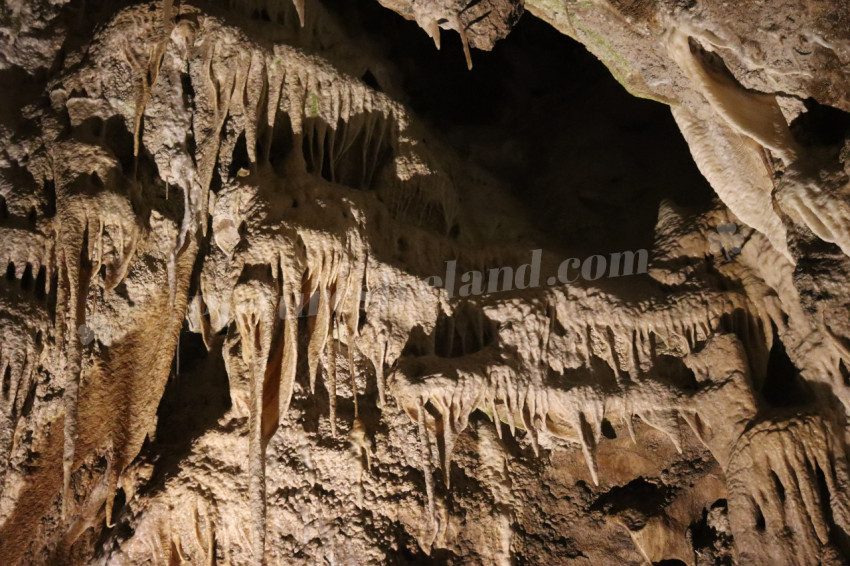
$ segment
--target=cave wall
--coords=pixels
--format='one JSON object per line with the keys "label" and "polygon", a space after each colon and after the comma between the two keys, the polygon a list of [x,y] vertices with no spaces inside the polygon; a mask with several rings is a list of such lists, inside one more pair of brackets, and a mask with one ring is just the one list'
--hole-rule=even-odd
{"label": "cave wall", "polygon": [[[848,315],[850,148],[850,16],[846,2],[790,0],[720,2],[361,0],[158,2],[9,1],[0,8],[0,252],[7,272],[0,282],[0,555],[4,564],[412,564],[844,564],[850,556],[847,439],[850,326]],[[621,259],[634,253],[631,272],[563,277],[562,266]],[[494,271],[511,273],[511,289],[475,279]],[[536,264],[541,281],[523,280]]]}

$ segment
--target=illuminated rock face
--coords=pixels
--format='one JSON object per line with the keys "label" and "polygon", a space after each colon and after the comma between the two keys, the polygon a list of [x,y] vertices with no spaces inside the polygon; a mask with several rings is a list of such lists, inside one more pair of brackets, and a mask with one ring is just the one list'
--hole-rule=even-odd
{"label": "illuminated rock face", "polygon": [[[850,556],[850,480],[845,442],[850,352],[848,289],[850,242],[850,23],[845,2],[745,2],[729,13],[719,2],[379,1],[412,24],[372,2],[114,2],[7,2],[0,10],[0,258],[8,268],[0,286],[0,561],[4,564],[408,564],[845,564]],[[703,183],[688,155],[659,133],[657,103],[628,102],[584,59],[558,60],[563,39],[534,17],[585,44],[630,92],[668,104],[696,165],[719,199],[696,199]],[[446,94],[434,53],[416,57],[424,33],[462,62],[464,87]],[[609,184],[588,188],[589,170],[616,172]],[[643,178],[659,186],[684,185],[672,193],[643,187]],[[592,98],[597,113],[575,110]]]}

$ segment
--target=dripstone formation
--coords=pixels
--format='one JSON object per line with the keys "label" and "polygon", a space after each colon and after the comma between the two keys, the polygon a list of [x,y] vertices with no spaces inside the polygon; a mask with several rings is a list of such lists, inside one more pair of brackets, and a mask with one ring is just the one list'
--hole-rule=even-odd
{"label": "dripstone formation", "polygon": [[[0,260],[6,268],[0,289],[0,564],[532,564],[841,565],[850,562],[850,471],[847,454],[850,364],[850,4],[842,0],[478,0],[199,0],[191,1],[5,0],[0,8]],[[629,261],[626,271],[577,269],[584,257]],[[458,286],[445,286],[447,265],[456,271]],[[540,279],[525,279],[532,257]]]}

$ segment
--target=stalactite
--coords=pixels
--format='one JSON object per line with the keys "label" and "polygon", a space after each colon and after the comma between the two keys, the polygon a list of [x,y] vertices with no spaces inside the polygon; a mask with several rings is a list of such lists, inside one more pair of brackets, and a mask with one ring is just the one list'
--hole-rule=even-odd
{"label": "stalactite", "polygon": [[473,67],[471,55],[469,47],[469,41],[467,36],[467,32],[463,24],[458,20],[456,24],[461,40],[464,54],[468,70],[472,70]]}
{"label": "stalactite", "polygon": [[[770,282],[743,250],[737,267],[711,265],[700,251],[670,256],[688,260],[691,280],[661,287],[643,276],[650,298],[639,300],[580,283],[461,301],[421,280],[449,256],[468,266],[498,265],[504,250],[473,250],[457,232],[469,207],[451,185],[468,164],[438,164],[403,106],[332,69],[307,49],[266,45],[198,11],[179,19],[170,0],[155,14],[134,13],[134,26],[152,29],[117,39],[115,29],[104,29],[104,39],[124,45],[124,62],[104,58],[109,49],[95,44],[90,55],[104,81],[85,91],[90,76],[70,67],[51,94],[51,102],[73,138],[88,120],[119,117],[128,121],[135,169],[129,176],[103,127],[95,145],[49,139],[56,194],[56,219],[39,219],[32,231],[0,227],[0,259],[19,282],[43,271],[47,295],[57,274],[55,330],[45,324],[21,330],[14,315],[1,320],[14,348],[0,347],[3,412],[17,418],[33,390],[37,370],[62,376],[61,507],[72,544],[104,515],[110,528],[119,484],[128,491],[143,483],[142,428],[152,436],[172,350],[183,380],[180,336],[185,297],[198,272],[202,296],[193,301],[189,329],[201,331],[206,347],[224,358],[232,403],[210,430],[247,472],[249,521],[235,519],[217,534],[232,502],[201,483],[221,480],[212,473],[193,490],[190,534],[180,525],[183,500],[144,535],[156,560],[213,562],[246,545],[258,565],[264,561],[266,525],[265,448],[280,421],[286,421],[296,387],[300,338],[307,342],[307,378],[312,393],[321,368],[327,391],[331,435],[345,422],[339,355],[347,357],[354,411],[349,439],[368,472],[373,466],[370,434],[385,439],[384,423],[372,431],[371,375],[365,391],[358,391],[358,363],[372,362],[382,419],[394,415],[393,398],[412,420],[419,445],[408,453],[423,471],[432,541],[439,539],[433,462],[440,466],[450,496],[453,457],[460,463],[460,438],[478,410],[488,413],[501,440],[503,422],[538,454],[567,447],[581,451],[593,485],[605,484],[604,427],[624,424],[635,446],[644,441],[647,429],[635,428],[634,417],[668,437],[679,454],[691,454],[694,439],[709,450],[730,481],[730,512],[745,515],[747,525],[760,512],[770,533],[813,531],[804,550],[780,543],[788,560],[803,563],[831,544],[830,528],[850,525],[843,442],[826,404],[786,417],[759,413],[750,388],[764,379],[774,338],[787,345],[794,364],[812,350],[820,355],[804,375],[840,383],[842,357],[850,359],[843,336],[803,314],[781,220],[771,217],[772,182],[753,140],[791,161],[799,152],[786,128],[774,128],[778,105],[709,76],[698,60],[681,63],[692,80],[699,75],[732,150],[719,157],[696,142],[695,157],[716,177],[736,187],[724,165],[739,156],[752,196],[739,210],[771,239],[783,273]],[[843,243],[843,211],[823,214],[827,197],[787,186],[784,204],[825,240]],[[115,325],[113,319],[143,309],[145,319],[89,345],[77,339],[82,324]],[[674,110],[685,134],[700,140],[710,128],[684,107]],[[475,36],[458,15],[447,23],[459,32],[469,68]],[[679,386],[701,355],[724,363],[696,372],[695,385]],[[119,96],[131,72],[140,86],[132,106]],[[386,301],[360,302],[364,285],[369,293],[391,285]],[[100,429],[96,411],[80,412],[84,400],[110,408]],[[700,288],[703,267],[730,284]],[[440,24],[432,18],[425,28],[440,47]],[[30,403],[49,403],[56,392],[48,389]],[[730,419],[719,418],[717,407],[741,412]],[[279,465],[294,453],[281,441]],[[183,207],[168,196],[171,190],[183,191]],[[304,28],[304,1],[293,1]],[[139,385],[142,374],[153,376],[147,392]],[[782,485],[761,490],[765,476]],[[206,497],[220,507],[199,511]],[[32,318],[50,319],[43,304]],[[721,339],[727,349],[705,355]],[[275,394],[276,414],[263,399]],[[309,335],[298,337],[302,315]],[[827,495],[811,487],[822,481]]]}
{"label": "stalactite", "polygon": [[63,320],[65,316],[57,317],[64,327],[64,337],[67,349],[67,379],[63,396],[65,413],[64,418],[63,481],[63,517],[67,517],[71,512],[71,495],[70,486],[76,449],[75,444],[77,437],[76,416],[82,351],[81,345],[76,335],[78,327],[84,325],[85,317],[84,307],[79,304],[84,301],[87,294],[87,286],[80,280],[85,277],[80,270],[79,255],[62,246],[60,250],[61,265],[60,286],[61,291],[58,300],[68,300],[67,320]]}
{"label": "stalactite", "polygon": [[351,381],[352,395],[355,420],[359,419],[358,389],[357,382],[357,374],[354,359],[354,351],[356,347],[353,335],[348,325],[342,325],[346,330],[346,346],[348,361],[349,376]]}
{"label": "stalactite", "polygon": [[282,286],[283,320],[283,330],[284,350],[282,358],[279,410],[280,418],[284,418],[288,411],[293,391],[297,369],[298,343],[298,321],[296,309],[296,298],[300,293],[301,279],[294,279],[294,273],[285,269],[283,255],[279,260],[280,270],[283,280]]}
{"label": "stalactite", "polygon": [[703,63],[690,44],[692,41],[712,43],[707,34],[692,29],[686,31],[678,30],[672,34],[668,41],[668,47],[671,57],[696,84],[698,88],[718,114],[722,116],[730,126],[764,146],[774,151],[787,162],[793,161],[802,150],[793,138],[787,124],[774,96],[750,92],[743,88],[726,69],[714,70]]}
{"label": "stalactite", "polygon": [[293,3],[296,9],[299,19],[300,24],[302,28],[305,26],[305,0],[293,0]]}
{"label": "stalactite", "polygon": [[[315,388],[316,376],[318,369],[320,355],[324,348],[327,340],[330,321],[330,297],[328,297],[322,272],[321,271],[315,276],[311,274],[311,278],[316,277],[314,291],[311,292],[318,295],[318,311],[314,320],[312,318],[308,324],[312,325],[308,347],[308,363],[310,370],[310,391],[314,394]],[[324,265],[317,269],[323,269]]]}
{"label": "stalactite", "polygon": [[682,452],[681,434],[678,419],[678,411],[662,410],[658,411],[651,411],[639,413],[639,415],[644,422],[664,433],[668,436],[678,452]]}
{"label": "stalactite", "polygon": [[234,293],[236,320],[242,342],[242,356],[248,369],[249,409],[248,428],[249,460],[248,465],[251,514],[251,541],[255,564],[263,564],[264,558],[266,514],[265,473],[265,451],[262,420],[263,410],[263,390],[274,330],[274,322],[276,318],[276,295],[270,283],[261,283],[261,280],[253,279],[237,287]]}
{"label": "stalactite", "polygon": [[339,342],[337,318],[334,316],[331,321],[331,334],[328,346],[329,351],[327,356],[328,364],[327,368],[329,405],[329,416],[331,432],[332,436],[336,436],[337,389],[337,345]]}
{"label": "stalactite", "polygon": [[423,472],[425,481],[427,500],[428,515],[431,521],[435,521],[435,499],[433,480],[433,474],[431,464],[432,459],[431,454],[431,443],[425,421],[425,402],[420,400],[417,410],[418,436],[420,445],[419,452],[419,457]]}

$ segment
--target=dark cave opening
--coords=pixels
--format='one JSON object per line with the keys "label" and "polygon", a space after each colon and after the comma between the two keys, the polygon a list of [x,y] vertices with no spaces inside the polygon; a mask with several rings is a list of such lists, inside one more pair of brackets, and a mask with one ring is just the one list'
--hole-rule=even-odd
{"label": "dark cave opening", "polygon": [[251,161],[248,153],[246,137],[243,132],[238,138],[234,149],[228,169],[228,173],[231,178],[235,177],[243,170],[249,171],[251,168]]}
{"label": "dark cave opening", "polygon": [[[157,410],[157,423],[153,449],[150,453],[164,455],[157,463],[155,474],[157,478],[166,478],[176,472],[182,457],[191,450],[192,442],[215,425],[218,420],[231,407],[230,387],[220,347],[208,352],[200,334],[189,331],[188,325],[184,323],[172,362],[172,372]],[[153,480],[150,485],[154,487],[162,484]]]}
{"label": "dark cave opening", "polygon": [[696,556],[701,556],[704,560],[712,558],[717,566],[732,566],[733,562],[730,555],[718,555],[718,549],[732,545],[732,536],[722,525],[728,518],[728,505],[726,499],[720,499],[703,509],[701,518],[689,525],[688,531]]}
{"label": "dark cave opening", "polygon": [[801,113],[790,125],[792,131],[796,139],[807,146],[840,146],[850,133],[850,114],[839,109],[825,105],[820,104],[815,100],[811,98],[804,101],[805,112]]}
{"label": "dark cave opening", "polygon": [[[815,470],[817,481],[817,490],[822,514],[826,520],[830,530],[829,534],[830,538],[843,553],[850,554],[850,537],[846,531],[835,520],[832,507],[832,502],[834,497],[830,492],[828,484],[823,470],[820,465],[815,464]],[[834,476],[831,480],[835,481]]]}
{"label": "dark cave opening", "polygon": [[683,206],[704,207],[715,195],[693,161],[688,148],[666,105],[634,97],[618,84],[607,68],[581,45],[527,12],[508,36],[490,52],[473,50],[473,70],[466,69],[459,35],[444,31],[440,51],[421,28],[373,2],[332,0],[329,4],[345,20],[356,19],[393,68],[396,81],[383,89],[406,104],[464,159],[505,181],[514,197],[522,203],[551,245],[581,253],[600,253],[651,246],[660,200],[668,198]]}
{"label": "dark cave opening", "polygon": [[811,400],[811,393],[796,367],[789,357],[785,347],[779,338],[774,325],[774,334],[773,343],[768,356],[767,369],[761,391],[763,397],[768,404],[773,407],[789,407],[802,405]]}
{"label": "dark cave opening", "polygon": [[374,181],[381,168],[392,160],[392,144],[391,139],[397,129],[396,123],[379,113],[364,113],[351,117],[347,122],[340,119],[336,124],[329,124],[320,118],[306,118],[303,123],[304,133],[302,140],[302,148],[308,171],[331,182],[362,190],[374,190]]}
{"label": "dark cave opening", "polygon": [[[178,431],[174,438],[180,438],[192,431],[199,432],[205,430],[230,407],[230,392],[226,373],[222,371],[223,363],[217,350],[208,352],[200,333],[190,332],[185,324],[180,334],[176,353],[172,361],[172,373],[158,410],[158,419],[157,440],[167,440]],[[205,410],[186,411],[185,407],[203,405]]]}
{"label": "dark cave opening", "polygon": [[462,303],[451,316],[443,314],[438,318],[433,337],[434,352],[437,356],[446,358],[461,357],[473,354],[491,345],[495,340],[497,335],[496,326],[476,305],[468,303]]}
{"label": "dark cave opening", "polygon": [[[639,477],[624,485],[612,487],[604,493],[600,494],[590,507],[591,510],[602,510],[611,515],[620,514],[629,510],[637,510],[639,517],[649,517],[663,509],[671,500],[673,493],[673,489],[663,483],[650,481],[643,477]],[[642,519],[636,518],[637,523],[629,526],[636,528],[643,526]]]}

